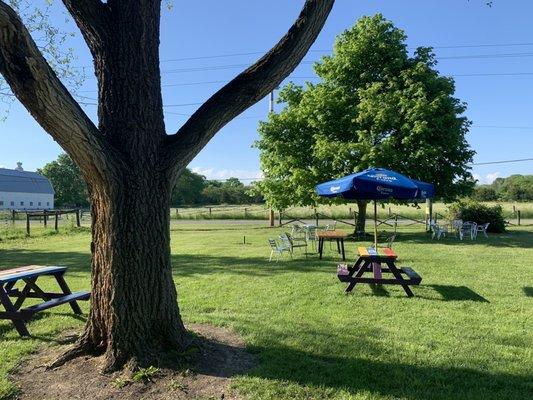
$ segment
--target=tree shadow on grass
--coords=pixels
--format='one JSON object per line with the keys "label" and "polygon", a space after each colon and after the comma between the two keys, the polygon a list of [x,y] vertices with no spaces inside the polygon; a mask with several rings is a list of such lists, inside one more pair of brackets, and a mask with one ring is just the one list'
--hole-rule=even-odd
{"label": "tree shadow on grass", "polygon": [[23,265],[52,265],[67,266],[68,268],[66,277],[68,282],[68,276],[72,273],[90,273],[90,254],[78,252],[44,252],[13,248],[15,249],[5,249],[0,252],[0,269],[8,269]]}
{"label": "tree shadow on grass", "polygon": [[489,234],[489,239],[481,235],[476,240],[472,240],[466,237],[461,241],[452,234],[439,240],[432,239],[430,235],[423,232],[400,232],[396,236],[395,242],[423,244],[436,244],[450,246],[463,246],[480,245],[494,247],[517,248],[533,248],[533,232],[523,231],[513,231],[497,234]]}
{"label": "tree shadow on grass", "polygon": [[[382,361],[377,357],[371,359],[352,356],[349,352],[344,356],[318,355],[282,346],[253,349],[261,355],[261,365],[246,375],[249,376],[282,382],[291,382],[303,386],[313,386],[319,390],[330,389],[342,390],[354,395],[358,394],[378,394],[382,396],[419,400],[433,399],[437,400],[470,399],[498,400],[507,399],[526,399],[533,390],[533,382],[530,377],[504,373],[492,373],[463,367],[414,364]],[[283,391],[283,386],[276,385],[279,391]]]}
{"label": "tree shadow on grass", "polygon": [[[301,254],[297,254],[293,260],[286,258],[277,262],[269,262],[267,257],[244,257],[195,254],[180,254],[171,256],[174,276],[179,277],[198,275],[208,275],[220,273],[250,275],[258,277],[263,276],[272,276],[287,273],[310,272],[328,272],[335,273],[337,260],[331,258],[320,260],[316,255],[306,258]],[[22,265],[64,265],[68,267],[66,278],[68,284],[69,278],[88,277],[90,273],[90,254],[77,252],[45,252],[17,249],[10,249],[0,252],[0,269],[7,269]]]}
{"label": "tree shadow on grass", "polygon": [[20,340],[26,340],[37,339],[43,342],[49,342],[63,344],[67,339],[58,335],[56,331],[49,334],[39,335],[32,334],[32,330],[31,323],[37,321],[55,316],[61,316],[70,318],[74,321],[75,320],[84,323],[88,320],[86,315],[78,315],[73,312],[65,312],[43,311],[32,316],[32,318],[25,323],[30,333],[30,337],[27,338],[19,336],[10,320],[4,319],[0,320],[0,340],[6,339],[6,336],[18,335],[14,337]]}
{"label": "tree shadow on grass", "polygon": [[533,287],[527,286],[525,287],[523,287],[523,291],[526,296],[529,297],[533,297]]}
{"label": "tree shadow on grass", "polygon": [[439,285],[433,284],[431,285],[423,285],[422,288],[429,288],[437,292],[441,297],[440,301],[469,301],[489,303],[488,300],[471,289],[465,286]]}

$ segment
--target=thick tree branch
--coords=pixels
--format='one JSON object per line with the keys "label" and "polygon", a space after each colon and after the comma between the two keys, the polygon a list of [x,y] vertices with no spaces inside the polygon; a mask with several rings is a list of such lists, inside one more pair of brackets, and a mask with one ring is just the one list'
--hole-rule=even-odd
{"label": "thick tree branch", "polygon": [[103,43],[105,37],[108,30],[109,16],[109,11],[107,5],[100,0],[63,0],[64,4],[76,22],[86,42],[94,55],[99,46]]}
{"label": "thick tree branch", "polygon": [[168,137],[164,158],[166,163],[163,167],[169,169],[171,177],[177,175],[198,153],[216,133],[226,124],[242,112],[263,98],[280,84],[296,67],[308,51],[320,32],[334,4],[334,0],[307,0],[297,20],[284,37],[264,56],[254,64],[235,78],[203,104],[182,127],[177,133]]}
{"label": "thick tree branch", "polygon": [[[106,166],[108,158],[113,159],[114,154],[113,149],[107,148],[106,144],[96,127],[69,93],[46,61],[15,11],[4,2],[0,0],[0,71],[15,95],[43,128],[70,154],[86,175],[94,174],[94,178],[103,176],[102,171]],[[111,152],[107,157],[104,152]]]}

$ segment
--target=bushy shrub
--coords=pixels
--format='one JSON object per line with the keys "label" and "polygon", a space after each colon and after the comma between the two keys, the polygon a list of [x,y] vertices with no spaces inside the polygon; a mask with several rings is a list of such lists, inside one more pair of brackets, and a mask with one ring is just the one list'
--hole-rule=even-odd
{"label": "bushy shrub", "polygon": [[490,223],[488,230],[489,232],[500,233],[505,231],[505,221],[503,215],[503,211],[501,205],[490,206],[474,201],[459,201],[449,206],[450,219],[460,219],[464,221],[472,221],[478,224]]}

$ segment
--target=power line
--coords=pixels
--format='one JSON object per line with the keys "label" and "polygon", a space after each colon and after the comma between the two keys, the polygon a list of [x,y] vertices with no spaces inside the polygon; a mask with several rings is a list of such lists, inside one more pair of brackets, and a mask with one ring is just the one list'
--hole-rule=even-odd
{"label": "power line", "polygon": [[487,125],[472,125],[472,127],[479,128],[499,129],[508,129],[527,130],[533,130],[533,126],[507,126]]}
{"label": "power line", "polygon": [[533,46],[533,42],[527,42],[523,43],[518,43],[496,44],[492,43],[488,44],[484,44],[462,45],[455,45],[433,46],[425,46],[427,47],[438,48],[442,49],[453,48],[472,48],[493,47],[504,47],[525,46]]}
{"label": "power line", "polygon": [[459,74],[445,75],[443,76],[460,77],[473,77],[480,76],[478,77],[487,76],[528,76],[533,75],[533,72],[514,72],[510,73],[479,73],[463,74]]}
{"label": "power line", "polygon": [[514,163],[518,162],[533,161],[533,158],[528,158],[524,159],[518,159],[510,160],[496,161],[477,163],[473,163],[470,165],[477,166],[484,165],[499,164]]}
{"label": "power line", "polygon": [[509,58],[532,57],[533,53],[530,52],[526,53],[507,53],[485,54],[468,55],[446,56],[435,57],[440,60],[449,59],[474,59],[497,58]]}
{"label": "power line", "polygon": [[[497,76],[532,76],[533,72],[514,72],[510,73],[481,73],[463,74],[459,74],[443,75],[445,76],[456,77]],[[201,85],[218,84],[225,84],[229,82],[229,80],[218,80],[216,81],[208,81],[186,82],[182,82],[170,84],[162,84],[161,87],[164,88],[170,87],[191,86]],[[319,79],[319,76],[290,76],[285,79]],[[96,93],[96,90],[81,90],[77,93]],[[0,93],[0,95],[12,96],[9,94]]]}
{"label": "power line", "polygon": [[[507,53],[485,54],[466,55],[448,56],[436,56],[437,60],[450,60],[473,59],[493,59],[514,58],[533,57],[533,52]],[[242,64],[228,64],[209,66],[190,67],[167,70],[163,70],[160,74],[173,74],[195,72],[215,71],[242,68],[246,68],[250,66],[250,63],[245,64],[241,63]],[[305,60],[300,62],[300,65],[312,64],[320,60]],[[91,77],[91,79],[95,79],[95,77]]]}

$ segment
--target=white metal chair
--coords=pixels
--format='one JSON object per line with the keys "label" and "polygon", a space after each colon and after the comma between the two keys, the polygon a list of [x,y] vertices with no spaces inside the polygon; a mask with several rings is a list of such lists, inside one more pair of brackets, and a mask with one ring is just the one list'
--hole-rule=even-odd
{"label": "white metal chair", "polygon": [[432,239],[435,239],[440,240],[440,238],[444,236],[445,238],[448,233],[448,231],[446,227],[438,225],[433,219],[430,223],[430,227],[432,234]]}
{"label": "white metal chair", "polygon": [[292,236],[296,236],[298,234],[303,231],[303,227],[301,225],[297,224],[293,224],[292,227],[291,234]]}
{"label": "white metal chair", "polygon": [[336,227],[337,221],[335,221],[331,224],[327,224],[324,229],[326,231],[332,231],[336,230]]}
{"label": "white metal chair", "polygon": [[469,235],[471,240],[475,240],[477,235],[477,224],[471,221],[467,221],[462,224],[462,225],[459,231],[459,236],[462,241],[465,235]]}
{"label": "white metal chair", "polygon": [[487,239],[488,237],[487,232],[488,226],[489,228],[490,223],[484,223],[486,224],[481,224],[477,225],[476,230],[476,238],[478,233],[483,233],[483,234]]}
{"label": "white metal chair", "polygon": [[[392,249],[393,245],[394,242],[396,238],[396,234],[394,234],[390,236],[384,239],[385,240],[381,243],[377,243],[377,247],[380,248],[388,248]],[[374,247],[374,245],[371,246]]]}
{"label": "white metal chair", "polygon": [[307,258],[307,243],[304,237],[304,239],[298,238],[293,238],[290,234],[285,232],[286,233],[281,234],[279,237],[281,241],[282,247],[289,248],[291,255],[294,253],[294,249],[297,248],[305,248],[304,253],[305,251],[305,255]]}
{"label": "white metal chair", "polygon": [[313,225],[306,225],[305,228],[305,238],[307,242],[308,243],[312,243],[313,250],[317,250],[317,244],[316,246],[317,240],[317,227]]}
{"label": "white metal chair", "polygon": [[278,262],[280,256],[282,256],[284,252],[288,252],[292,259],[292,253],[289,247],[286,247],[277,243],[275,239],[270,238],[268,239],[271,250],[269,261],[270,263],[272,260],[273,256],[276,256],[276,262]]}
{"label": "white metal chair", "polygon": [[459,238],[460,235],[460,231],[463,224],[463,220],[459,219],[457,219],[451,221],[451,227],[452,229]]}

